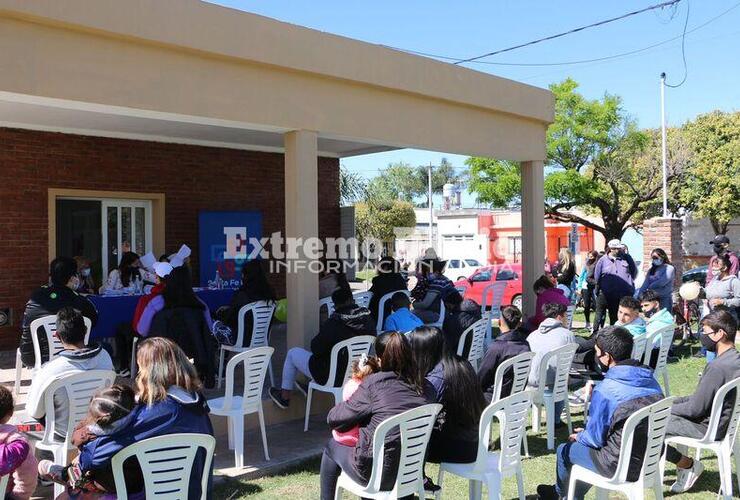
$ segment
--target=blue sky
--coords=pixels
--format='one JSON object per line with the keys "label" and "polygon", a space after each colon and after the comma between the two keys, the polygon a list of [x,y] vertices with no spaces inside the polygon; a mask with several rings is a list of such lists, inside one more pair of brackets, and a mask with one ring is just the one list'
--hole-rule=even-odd
{"label": "blue sky", "polygon": [[[373,43],[456,57],[469,57],[518,44],[656,4],[663,0],[616,1],[552,0],[441,1],[419,0],[358,2],[327,0],[222,0],[217,3],[281,20]],[[690,1],[689,30],[733,7],[738,6],[710,24],[686,36],[687,81],[680,87],[666,92],[668,125],[678,125],[699,114],[716,109],[740,110],[740,4],[737,0],[682,0],[676,9],[648,12],[604,26],[490,58],[493,62],[548,63],[597,58],[639,49],[681,35]],[[596,98],[607,92],[621,96],[625,108],[644,127],[659,127],[659,74],[667,72],[669,83],[679,83],[684,74],[680,38],[669,43],[634,55],[601,62],[555,67],[519,67],[472,64],[468,67],[542,87],[570,76],[580,83],[580,89],[587,97]],[[343,165],[370,178],[390,162],[405,161],[415,165],[437,163],[442,156],[448,157],[456,167],[462,167],[465,157],[413,150],[402,150],[342,160]]]}

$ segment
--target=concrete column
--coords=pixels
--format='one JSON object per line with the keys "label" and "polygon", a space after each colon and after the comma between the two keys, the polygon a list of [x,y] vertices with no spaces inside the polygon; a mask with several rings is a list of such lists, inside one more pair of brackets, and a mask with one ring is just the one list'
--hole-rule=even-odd
{"label": "concrete column", "polygon": [[[285,157],[285,238],[318,238],[318,185],[317,132],[300,130],[286,133],[284,137]],[[319,328],[318,289],[318,274],[309,270],[308,265],[311,259],[306,257],[302,244],[298,251],[297,260],[303,265],[296,269],[289,267],[286,277],[286,289],[288,308],[287,331],[287,347],[306,347]],[[291,259],[286,259],[290,265]]]}
{"label": "concrete column", "polygon": [[535,280],[543,273],[545,253],[544,206],[544,165],[542,161],[521,162],[522,198],[521,220],[522,234],[523,296],[523,312],[526,317],[535,315],[536,298],[532,287]]}

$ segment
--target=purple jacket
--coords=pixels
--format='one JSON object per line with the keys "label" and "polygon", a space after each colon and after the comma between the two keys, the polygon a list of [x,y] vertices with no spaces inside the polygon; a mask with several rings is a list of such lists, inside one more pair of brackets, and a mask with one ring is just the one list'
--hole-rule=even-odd
{"label": "purple jacket", "polygon": [[537,295],[536,308],[536,314],[529,323],[531,329],[536,329],[545,318],[543,311],[544,304],[557,303],[565,305],[566,307],[571,305],[570,301],[564,294],[564,290],[557,288],[549,288]]}
{"label": "purple jacket", "polygon": [[637,268],[633,259],[629,254],[623,254],[618,256],[613,260],[607,255],[602,256],[597,262],[594,273],[594,278],[600,290],[606,295],[619,295],[620,298],[624,296],[634,294],[634,278],[637,274]]}
{"label": "purple jacket", "polygon": [[[164,309],[165,304],[163,295],[159,295],[151,300],[146,306],[136,327],[136,331],[143,337],[147,337],[149,333],[154,316],[159,312]],[[205,308],[203,313],[207,326],[208,324],[209,331],[213,331],[213,323],[208,306],[204,303]]]}

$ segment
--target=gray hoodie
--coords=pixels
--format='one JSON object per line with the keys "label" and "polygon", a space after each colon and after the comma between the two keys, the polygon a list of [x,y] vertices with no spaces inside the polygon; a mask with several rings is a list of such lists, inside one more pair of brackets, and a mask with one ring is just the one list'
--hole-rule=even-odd
{"label": "gray hoodie", "polygon": [[706,299],[723,299],[724,305],[730,308],[736,308],[740,307],[740,279],[733,275],[729,275],[722,279],[714,279],[706,285],[705,290]]}
{"label": "gray hoodie", "polygon": [[[559,320],[552,318],[546,318],[540,325],[538,329],[530,333],[527,339],[531,351],[535,353],[532,363],[528,381],[528,386],[537,387],[539,384],[539,379],[540,365],[544,354],[563,346],[576,342],[572,332],[563,326]],[[548,367],[547,384],[551,384],[554,380],[555,374],[555,358],[553,358]]]}

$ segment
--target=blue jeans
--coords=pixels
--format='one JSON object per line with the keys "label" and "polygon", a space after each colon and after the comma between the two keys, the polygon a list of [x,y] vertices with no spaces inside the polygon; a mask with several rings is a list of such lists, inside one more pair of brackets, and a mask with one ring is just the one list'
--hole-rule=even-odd
{"label": "blue jeans", "polygon": [[[590,448],[577,442],[568,442],[558,446],[557,450],[556,481],[556,488],[557,492],[560,497],[566,497],[569,483],[571,469],[573,465],[578,465],[592,471],[597,471],[590,454]],[[579,482],[574,493],[574,499],[582,499],[590,488],[589,484]]]}

